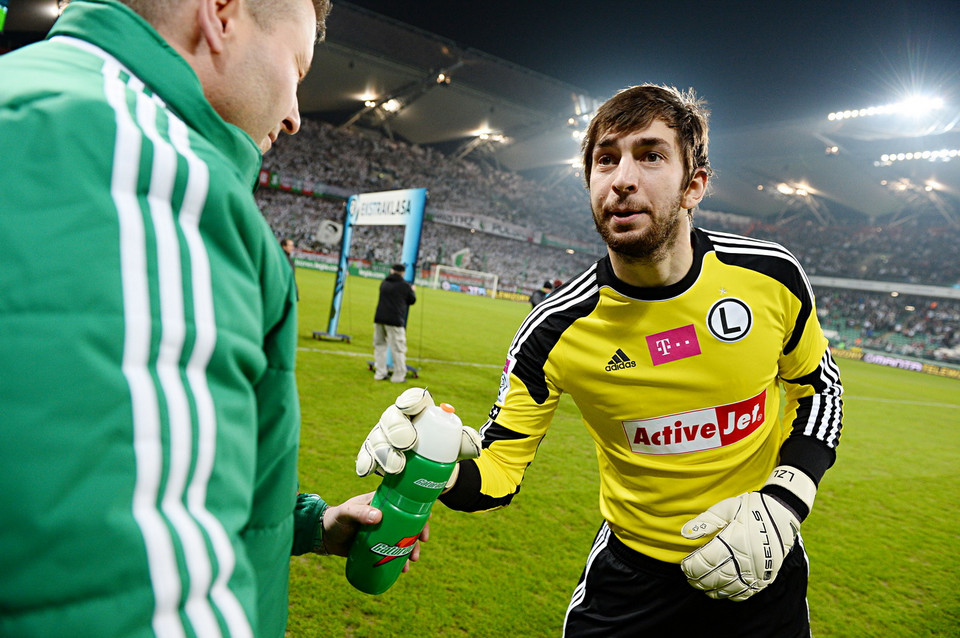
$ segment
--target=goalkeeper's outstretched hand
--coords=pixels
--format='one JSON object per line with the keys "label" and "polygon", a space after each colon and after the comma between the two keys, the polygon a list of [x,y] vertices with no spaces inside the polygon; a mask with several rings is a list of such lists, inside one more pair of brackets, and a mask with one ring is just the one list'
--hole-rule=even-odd
{"label": "goalkeeper's outstretched hand", "polygon": [[684,525],[680,533],[689,540],[713,536],[711,540],[682,559],[681,566],[690,584],[715,599],[746,600],[772,583],[776,577],[799,532],[801,518],[784,500],[768,492],[786,491],[790,501],[802,503],[808,514],[816,494],[816,485],[806,474],[792,467],[782,466],[776,468],[762,491],[747,493],[721,501]]}
{"label": "goalkeeper's outstretched hand", "polygon": [[[426,389],[413,387],[408,389],[399,395],[395,403],[386,409],[362,445],[356,460],[356,471],[359,476],[366,476],[372,473],[383,474],[396,474],[404,469],[406,458],[403,452],[412,448],[416,445],[419,435],[412,421],[419,413],[435,404],[431,395]],[[479,457],[481,446],[481,437],[473,427],[463,426],[458,460],[474,458]],[[449,485],[456,479],[456,471]]]}

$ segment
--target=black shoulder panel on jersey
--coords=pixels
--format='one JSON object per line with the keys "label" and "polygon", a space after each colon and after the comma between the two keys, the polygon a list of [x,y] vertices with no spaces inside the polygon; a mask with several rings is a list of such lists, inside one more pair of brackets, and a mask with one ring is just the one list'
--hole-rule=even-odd
{"label": "black shoulder panel on jersey", "polygon": [[508,505],[519,491],[519,485],[514,493],[500,498],[495,498],[481,493],[481,479],[478,467],[473,459],[459,462],[460,469],[457,480],[453,488],[439,497],[440,501],[450,509],[468,512],[482,511]]}
{"label": "black shoulder panel on jersey", "polygon": [[790,353],[798,345],[813,306],[809,285],[799,263],[791,253],[779,244],[736,235],[696,229],[711,243],[718,258],[722,263],[749,269],[775,279],[791,292],[801,303],[801,307],[795,319],[794,326],[790,339],[784,348],[784,353]]}
{"label": "black shoulder panel on jersey", "polygon": [[499,441],[503,441],[520,440],[526,438],[530,438],[529,436],[509,429],[493,421],[489,421],[482,429],[482,448],[486,449],[493,443]]}
{"label": "black shoulder panel on jersey", "polygon": [[818,367],[811,372],[795,379],[788,379],[784,378],[783,381],[800,385],[809,385],[818,393],[824,392],[828,385],[828,381],[838,381],[838,375],[832,375],[829,379],[824,377],[824,372],[822,367]]}
{"label": "black shoulder panel on jersey", "polygon": [[599,302],[599,291],[596,274],[597,268],[595,263],[590,269],[565,284],[532,311],[519,329],[509,350],[509,356],[516,361],[512,371],[524,384],[532,399],[539,404],[545,402],[549,394],[543,369],[551,351],[559,341],[566,329],[577,320],[590,314]]}

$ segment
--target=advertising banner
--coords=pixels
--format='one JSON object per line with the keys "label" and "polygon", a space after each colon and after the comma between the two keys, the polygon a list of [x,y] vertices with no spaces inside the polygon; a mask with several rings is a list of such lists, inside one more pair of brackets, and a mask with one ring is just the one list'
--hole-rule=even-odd
{"label": "advertising banner", "polygon": [[365,193],[352,197],[350,206],[351,220],[352,225],[407,225],[415,215],[419,214],[421,221],[426,199],[426,188],[420,188],[370,193]]}

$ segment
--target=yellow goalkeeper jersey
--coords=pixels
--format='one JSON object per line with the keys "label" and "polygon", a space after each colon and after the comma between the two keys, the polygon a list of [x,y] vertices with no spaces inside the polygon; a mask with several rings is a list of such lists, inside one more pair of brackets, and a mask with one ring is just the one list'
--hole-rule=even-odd
{"label": "yellow goalkeeper jersey", "polygon": [[[629,547],[657,559],[677,563],[697,545],[679,534],[682,524],[722,499],[760,488],[780,462],[800,467],[817,482],[833,462],[841,428],[841,383],[817,318],[811,286],[795,258],[779,244],[695,228],[692,234],[695,263],[679,283],[661,288],[635,288],[617,279],[607,257],[566,283],[533,310],[518,330],[508,352],[497,399],[482,431],[484,448],[480,459],[462,464],[459,483],[443,500],[454,509],[490,510],[510,503],[549,426],[561,393],[568,393],[575,402],[595,443],[600,475],[600,511],[615,534]],[[784,419],[781,423],[781,383],[785,389]]]}

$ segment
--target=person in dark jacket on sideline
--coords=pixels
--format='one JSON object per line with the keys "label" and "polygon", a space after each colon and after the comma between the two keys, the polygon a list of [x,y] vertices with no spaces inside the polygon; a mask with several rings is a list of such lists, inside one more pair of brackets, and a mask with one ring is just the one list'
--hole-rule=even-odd
{"label": "person in dark jacket on sideline", "polygon": [[535,307],[546,299],[546,297],[553,291],[554,285],[549,281],[545,281],[541,288],[532,292],[528,300],[531,304],[532,307]]}
{"label": "person in dark jacket on sideline", "polygon": [[[416,302],[415,287],[402,278],[405,268],[402,264],[396,264],[391,267],[390,273],[381,283],[378,303],[375,314],[374,340],[375,380],[385,380],[389,377],[393,383],[402,383],[406,379],[406,343],[405,330],[408,308]],[[393,373],[389,375],[387,364],[387,348],[393,353]]]}

